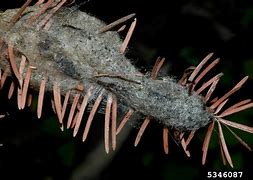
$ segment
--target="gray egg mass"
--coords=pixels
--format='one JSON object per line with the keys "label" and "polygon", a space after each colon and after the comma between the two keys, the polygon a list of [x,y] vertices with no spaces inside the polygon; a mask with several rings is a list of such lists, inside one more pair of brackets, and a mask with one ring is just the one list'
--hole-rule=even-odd
{"label": "gray egg mass", "polygon": [[[14,48],[26,56],[32,66],[38,67],[37,73],[43,73],[45,69],[59,72],[65,76],[69,81],[65,81],[71,85],[70,81],[82,81],[85,88],[89,84],[104,88],[108,91],[112,92],[121,102],[126,102],[125,106],[128,106],[166,126],[173,127],[184,130],[194,130],[206,125],[210,121],[211,115],[206,109],[201,97],[193,93],[190,96],[187,88],[180,85],[171,78],[165,78],[168,80],[152,80],[145,76],[140,76],[138,69],[133,66],[128,58],[119,52],[122,41],[116,32],[97,33],[105,24],[96,18],[78,10],[74,11],[67,8],[61,8],[52,18],[52,24],[48,31],[38,27],[38,20],[31,26],[27,26],[27,21],[34,13],[37,9],[34,7],[30,7],[25,14],[8,32],[6,28],[11,18],[18,10],[9,10],[4,13],[0,14],[0,35],[8,44],[12,44]],[[40,19],[46,16],[47,11]],[[69,86],[63,82],[63,86]]]}

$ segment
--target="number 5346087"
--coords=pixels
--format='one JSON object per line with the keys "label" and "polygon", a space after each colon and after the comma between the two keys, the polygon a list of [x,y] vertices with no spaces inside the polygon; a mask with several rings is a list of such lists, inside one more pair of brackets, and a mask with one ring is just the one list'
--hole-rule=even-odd
{"label": "number 5346087", "polygon": [[207,178],[241,178],[243,174],[243,172],[241,171],[236,171],[232,172],[230,171],[226,172],[228,171],[222,172],[212,171],[208,171],[207,174]]}

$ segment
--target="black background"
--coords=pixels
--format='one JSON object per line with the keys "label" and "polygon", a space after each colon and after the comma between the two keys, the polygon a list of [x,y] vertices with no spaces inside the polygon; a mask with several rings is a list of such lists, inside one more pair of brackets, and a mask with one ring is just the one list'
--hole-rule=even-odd
{"label": "black background", "polygon": [[[242,1],[230,0],[208,0],[204,1],[196,0],[190,0],[167,1],[163,0],[149,1],[139,1],[129,0],[125,1],[107,0],[91,0],[78,8],[85,11],[109,23],[131,13],[136,13],[137,21],[137,26],[130,42],[128,56],[133,60],[134,64],[144,72],[151,70],[157,56],[162,56],[166,58],[166,67],[163,71],[164,74],[170,74],[178,78],[182,74],[184,69],[192,65],[196,65],[206,55],[211,52],[215,52],[215,57],[221,57],[221,62],[216,71],[221,71],[225,73],[217,94],[221,94],[227,91],[246,74],[250,75],[250,80],[239,93],[237,93],[232,101],[236,102],[243,99],[252,98],[253,56],[253,1],[247,0]],[[86,143],[81,143],[80,138],[71,138],[71,132],[62,133],[59,129],[49,101],[42,119],[37,120],[35,106],[18,112],[15,97],[11,101],[7,101],[5,89],[1,93],[0,111],[8,113],[7,118],[0,120],[0,141],[3,145],[0,149],[0,179],[11,179],[15,177],[30,179],[70,179],[76,173],[76,169],[83,163],[89,164],[86,159],[100,141],[103,134],[102,124],[95,125]],[[232,136],[227,131],[225,135],[235,167],[235,170],[222,165],[216,130],[214,134],[213,144],[208,153],[208,160],[206,166],[201,166],[201,148],[205,129],[200,131],[190,147],[192,157],[187,159],[182,149],[170,138],[170,155],[163,154],[161,127],[154,123],[146,131],[141,142],[137,148],[133,146],[134,139],[138,131],[138,126],[134,126],[128,138],[110,162],[104,167],[102,172],[96,174],[92,177],[82,177],[82,179],[132,179],[136,178],[147,179],[205,179],[208,171],[244,171],[243,177],[248,180],[253,178],[251,168],[253,155],[242,146],[232,140]],[[252,109],[232,117],[239,122],[252,126]],[[0,10],[19,7],[23,4],[25,0],[9,0],[0,4]],[[241,134],[251,147],[253,143],[252,135],[248,134]],[[78,0],[74,5],[78,6],[84,1]],[[97,115],[98,121],[103,119],[103,115]],[[106,159],[105,151],[100,156]],[[97,157],[93,161],[97,161],[101,158]],[[96,172],[96,167],[91,170]],[[125,32],[120,35],[124,36]]]}

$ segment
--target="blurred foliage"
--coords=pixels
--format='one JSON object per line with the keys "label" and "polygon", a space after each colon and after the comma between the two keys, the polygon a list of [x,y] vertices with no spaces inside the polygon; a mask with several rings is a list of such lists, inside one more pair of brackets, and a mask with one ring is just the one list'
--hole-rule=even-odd
{"label": "blurred foliage", "polygon": [[244,8],[243,15],[241,22],[241,24],[245,27],[243,28],[248,28],[253,22],[253,8],[246,8],[245,10]]}
{"label": "blurred foliage", "polygon": [[65,144],[60,147],[59,147],[58,151],[58,155],[59,155],[62,161],[62,162],[64,165],[69,167],[73,165],[75,156],[76,148],[76,147],[75,143],[71,141],[71,142]]}

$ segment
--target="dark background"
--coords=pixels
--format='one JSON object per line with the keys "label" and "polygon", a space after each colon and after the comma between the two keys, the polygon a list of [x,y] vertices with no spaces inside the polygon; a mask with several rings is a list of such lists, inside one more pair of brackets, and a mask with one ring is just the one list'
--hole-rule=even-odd
{"label": "dark background", "polygon": [[[243,171],[244,179],[253,179],[252,166],[253,155],[237,142],[229,132],[224,130],[225,137],[234,163],[234,170],[222,164],[217,134],[217,130],[214,132],[208,153],[206,166],[201,166],[201,149],[204,136],[205,128],[199,131],[190,146],[192,157],[188,159],[182,150],[170,137],[170,155],[163,154],[161,126],[154,123],[148,127],[138,147],[133,146],[134,140],[138,130],[138,125],[127,125],[133,130],[127,135],[126,141],[121,141],[122,145],[117,148],[117,152],[106,155],[101,140],[103,133],[103,115],[97,115],[87,141],[83,144],[80,137],[73,138],[70,131],[61,132],[54,114],[50,108],[51,106],[49,99],[47,100],[48,107],[44,112],[42,119],[38,120],[36,116],[36,99],[32,107],[18,112],[15,97],[8,101],[5,88],[1,93],[0,109],[2,113],[7,112],[7,117],[0,121],[0,141],[3,145],[0,149],[0,179],[12,179],[16,176],[28,179],[120,179],[159,179],[163,180],[186,179],[205,179],[208,171]],[[137,26],[130,42],[128,56],[132,59],[134,64],[144,72],[151,70],[157,56],[165,56],[166,64],[162,74],[170,74],[178,78],[189,65],[197,65],[204,56],[211,52],[215,52],[215,57],[221,57],[221,62],[215,71],[225,73],[218,88],[217,95],[222,94],[229,90],[242,78],[246,75],[250,76],[249,82],[230,101],[235,102],[248,98],[252,98],[253,76],[253,1],[249,0],[240,1],[232,0],[193,0],[163,1],[165,0],[147,1],[91,0],[78,8],[109,23],[131,13],[136,13],[137,19]],[[253,126],[253,109],[234,115],[228,118],[247,125]],[[6,4],[0,3],[0,9],[20,7],[25,0],[9,0]],[[253,135],[239,131],[235,131],[249,143],[253,147]],[[98,162],[104,162],[104,166],[94,165]],[[83,1],[77,0],[75,5],[79,6]],[[125,32],[120,35],[124,36]]]}

